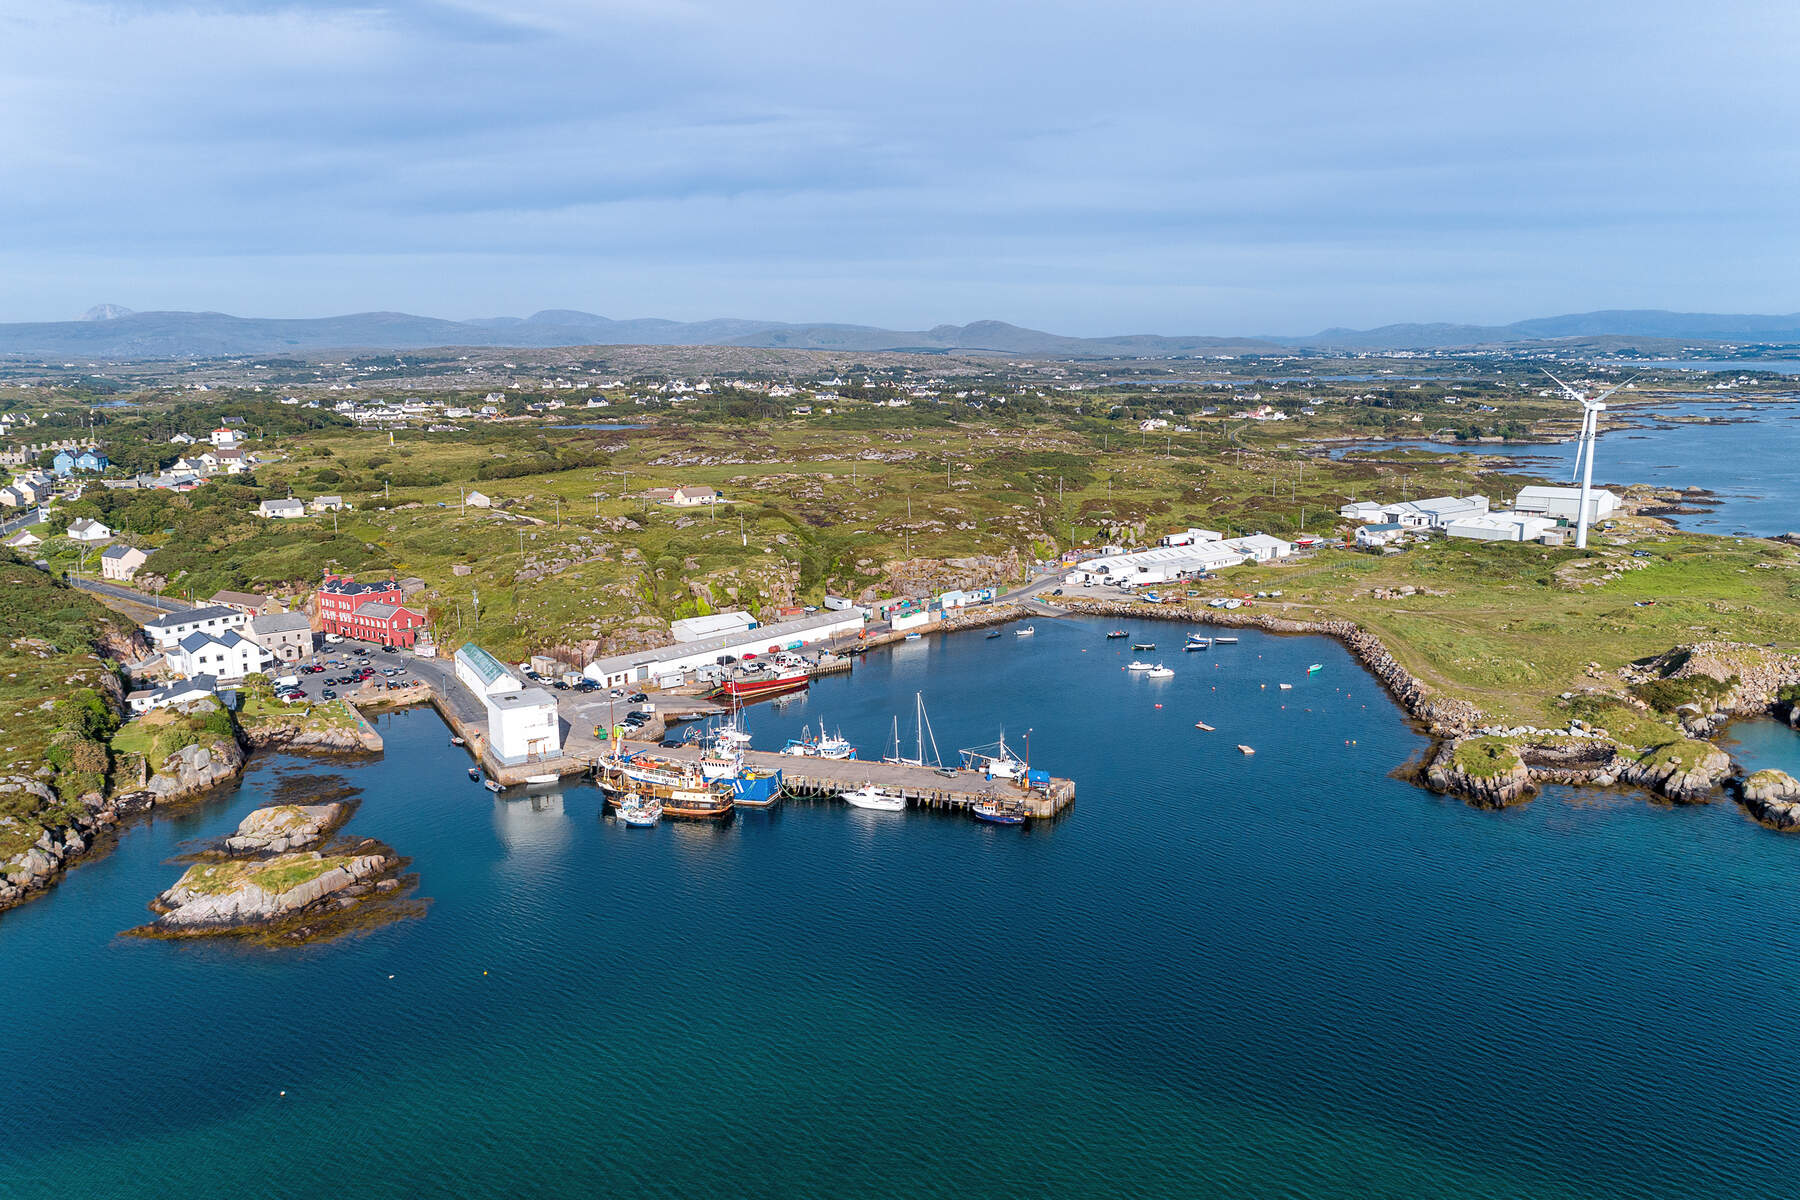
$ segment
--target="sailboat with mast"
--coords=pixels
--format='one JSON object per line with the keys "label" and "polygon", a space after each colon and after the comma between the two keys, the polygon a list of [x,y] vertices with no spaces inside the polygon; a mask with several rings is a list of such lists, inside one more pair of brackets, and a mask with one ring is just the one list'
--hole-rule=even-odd
{"label": "sailboat with mast", "polygon": [[898,728],[898,715],[894,717],[889,753],[884,755],[883,762],[890,764],[929,767],[942,770],[943,766],[920,692],[915,692],[916,720],[915,756],[908,757],[904,754]]}

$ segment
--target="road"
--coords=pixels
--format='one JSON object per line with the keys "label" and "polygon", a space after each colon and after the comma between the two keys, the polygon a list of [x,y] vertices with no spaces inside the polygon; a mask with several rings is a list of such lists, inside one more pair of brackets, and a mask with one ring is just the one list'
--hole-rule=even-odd
{"label": "road", "polygon": [[68,577],[70,585],[78,589],[125,601],[162,612],[175,612],[184,611],[194,606],[185,602],[157,596],[114,584],[72,575]]}
{"label": "road", "polygon": [[7,536],[21,528],[38,523],[45,519],[45,510],[40,507],[0,522],[0,537]]}

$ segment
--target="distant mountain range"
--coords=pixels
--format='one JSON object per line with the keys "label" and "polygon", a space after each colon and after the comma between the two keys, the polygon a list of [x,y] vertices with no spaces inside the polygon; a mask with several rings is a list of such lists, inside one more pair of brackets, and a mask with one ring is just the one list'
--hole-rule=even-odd
{"label": "distant mountain range", "polygon": [[1800,345],[1800,315],[1730,315],[1616,310],[1533,319],[1507,325],[1401,324],[1366,330],[1329,329],[1315,335],[1246,337],[1131,335],[1090,338],[1064,336],[989,320],[907,332],[850,324],[802,324],[736,319],[684,322],[656,319],[617,320],[573,310],[546,310],[525,318],[505,317],[457,321],[390,312],[298,319],[245,318],[210,312],[137,312],[107,303],[73,321],[0,324],[0,353],[31,358],[169,359],[313,352],[327,350],[411,350],[454,346],[539,348],[593,345],[735,346],[847,351],[990,352],[1037,357],[1103,358],[1272,353],[1297,350],[1417,350],[1521,346],[1543,342],[1634,341]]}

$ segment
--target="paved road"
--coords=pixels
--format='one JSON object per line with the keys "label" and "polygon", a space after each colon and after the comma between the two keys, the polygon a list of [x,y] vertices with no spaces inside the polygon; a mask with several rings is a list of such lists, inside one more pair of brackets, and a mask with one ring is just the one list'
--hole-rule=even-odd
{"label": "paved road", "polygon": [[[281,665],[270,669],[271,676],[297,675],[300,689],[312,701],[323,699],[322,694],[328,687],[342,697],[351,697],[360,684],[334,684],[328,681],[344,675],[364,662],[377,671],[377,678],[407,684],[418,682],[438,683],[437,677],[426,674],[431,668],[444,666],[433,659],[423,659],[405,651],[385,652],[375,645],[347,641],[340,644],[319,644],[314,654],[301,662],[325,665],[325,670],[319,673],[303,673],[293,665]],[[454,700],[459,693],[466,697],[467,693],[459,685],[442,691]],[[397,673],[390,676],[383,672],[393,668]]]}
{"label": "paved road", "polygon": [[194,606],[182,601],[156,596],[114,584],[70,575],[69,583],[78,589],[119,599],[164,612],[175,612],[184,611]]}
{"label": "paved road", "polygon": [[38,523],[45,519],[45,511],[41,508],[26,512],[0,523],[0,538],[8,535],[21,528]]}

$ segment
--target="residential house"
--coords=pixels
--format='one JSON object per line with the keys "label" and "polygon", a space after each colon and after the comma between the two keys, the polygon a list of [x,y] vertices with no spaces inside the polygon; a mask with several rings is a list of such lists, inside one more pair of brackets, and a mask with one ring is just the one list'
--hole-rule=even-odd
{"label": "residential house", "polygon": [[67,535],[73,540],[90,544],[110,540],[113,536],[113,531],[102,522],[88,518],[78,518],[68,526]]}
{"label": "residential house", "polygon": [[482,508],[491,508],[492,501],[488,496],[478,491],[470,491],[464,496],[463,503],[467,506]]}
{"label": "residential house", "polygon": [[202,675],[236,679],[262,670],[274,660],[269,651],[234,628],[216,635],[202,632],[191,633],[165,654],[171,669],[190,678]]}
{"label": "residential house", "polygon": [[309,504],[310,510],[315,513],[347,509],[340,496],[334,495],[322,495],[313,497]]}
{"label": "residential house", "polygon": [[675,506],[698,506],[719,503],[723,497],[717,489],[708,487],[682,486],[674,489],[669,498],[662,502]]}
{"label": "residential house", "polygon": [[246,627],[250,618],[241,611],[221,606],[206,606],[158,616],[144,623],[144,633],[154,647],[166,651],[175,648],[182,639],[195,632],[203,632],[216,635]]}
{"label": "residential house", "polygon": [[210,444],[215,447],[232,447],[237,445],[241,439],[239,431],[229,428],[221,427],[211,431],[209,438]]}
{"label": "residential house", "polygon": [[18,549],[27,549],[41,544],[42,539],[27,529],[20,529],[4,539],[3,545],[9,548]]}
{"label": "residential house", "polygon": [[250,638],[271,654],[277,663],[287,664],[296,663],[309,656],[313,649],[313,631],[310,619],[303,613],[274,612],[253,617],[248,626]]}
{"label": "residential house", "polygon": [[149,556],[144,550],[131,546],[115,545],[107,548],[101,555],[101,572],[104,579],[128,582],[133,578],[136,572],[147,560]]}
{"label": "residential house", "polygon": [[302,501],[292,498],[284,499],[266,499],[260,502],[257,511],[257,516],[273,519],[296,519],[306,517],[306,506]]}
{"label": "residential house", "polygon": [[106,453],[89,448],[77,456],[74,462],[74,467],[77,471],[97,473],[104,472],[110,465],[110,461]]}
{"label": "residential house", "polygon": [[217,678],[203,675],[184,680],[173,682],[157,688],[134,691],[128,694],[127,702],[131,712],[140,715],[158,708],[176,706],[204,699],[217,698]]}
{"label": "residential house", "polygon": [[75,455],[67,450],[57,452],[52,461],[52,471],[57,477],[66,478],[73,474],[75,465]]}
{"label": "residential house", "polygon": [[284,607],[279,603],[264,595],[221,589],[208,599],[207,605],[226,607],[242,612],[251,617],[284,611]]}
{"label": "residential house", "polygon": [[184,432],[180,432],[168,439],[170,444],[179,445],[193,445],[196,439],[192,436]]}
{"label": "residential house", "polygon": [[1398,523],[1375,523],[1362,525],[1356,532],[1355,543],[1359,548],[1369,549],[1383,547],[1400,540],[1407,531],[1407,527]]}

